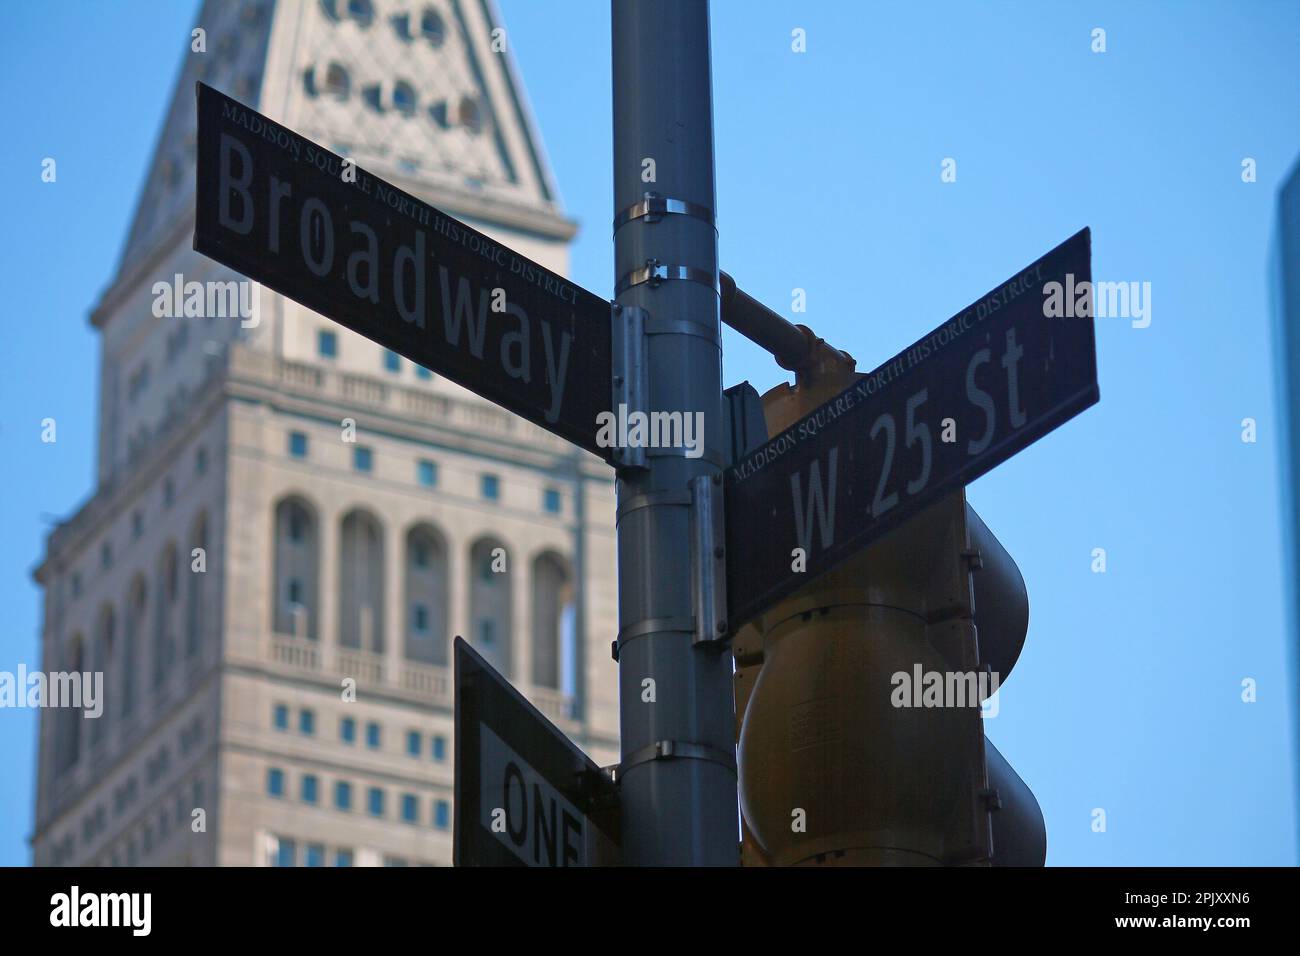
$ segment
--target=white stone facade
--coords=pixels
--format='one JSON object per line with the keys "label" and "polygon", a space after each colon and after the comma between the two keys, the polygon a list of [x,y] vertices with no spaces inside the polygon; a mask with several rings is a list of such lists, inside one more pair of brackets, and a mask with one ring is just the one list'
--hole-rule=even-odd
{"label": "white stone facade", "polygon": [[359,163],[563,274],[574,225],[561,214],[509,55],[492,50],[495,10],[482,0],[315,0],[300,2],[234,1],[204,6],[207,52],[188,56],[118,273],[91,316],[102,337],[98,489],[74,516],[52,532],[37,577],[46,590],[42,669],[104,671],[106,714],[97,721],[50,709],[42,712],[33,859],[36,864],[320,865],[449,864],[451,857],[453,731],[449,641],[462,634],[505,669],[513,683],[603,765],[617,760],[617,674],[608,649],[616,628],[613,472],[593,457],[323,318],[259,287],[260,322],[246,329],[237,318],[156,318],[156,282],[240,278],[193,252],[193,79],[200,78],[326,145],[346,148]]}

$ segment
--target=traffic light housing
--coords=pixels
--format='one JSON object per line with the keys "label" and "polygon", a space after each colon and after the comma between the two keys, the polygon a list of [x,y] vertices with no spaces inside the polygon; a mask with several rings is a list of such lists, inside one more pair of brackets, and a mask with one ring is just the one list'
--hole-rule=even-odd
{"label": "traffic light housing", "polygon": [[[738,767],[744,831],[741,860],[747,865],[1043,865],[1046,841],[1041,813],[1032,794],[984,735],[980,702],[1004,682],[1020,653],[1027,632],[1028,606],[1024,582],[1013,561],[958,490],[747,624],[732,641],[736,660]],[[800,370],[797,386],[780,385],[762,398],[769,434],[776,434],[854,381],[852,360],[825,349],[820,362]]]}

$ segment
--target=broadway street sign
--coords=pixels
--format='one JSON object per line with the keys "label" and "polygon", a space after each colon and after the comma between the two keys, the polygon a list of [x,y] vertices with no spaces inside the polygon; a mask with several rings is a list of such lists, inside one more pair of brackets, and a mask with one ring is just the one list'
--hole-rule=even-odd
{"label": "broadway street sign", "polygon": [[505,246],[199,82],[195,249],[321,314],[450,379],[608,460],[612,451],[596,444],[597,415],[611,406],[610,304]]}
{"label": "broadway street sign", "polygon": [[619,863],[620,821],[617,791],[598,766],[554,726],[459,636],[454,643],[455,694],[454,865],[596,866]]}
{"label": "broadway street sign", "polygon": [[[1086,228],[823,405],[728,468],[725,487],[727,554],[744,558],[727,562],[728,617],[734,629],[957,488],[969,483],[1099,400],[1091,303],[1090,234]],[[802,555],[807,570],[794,571]]]}

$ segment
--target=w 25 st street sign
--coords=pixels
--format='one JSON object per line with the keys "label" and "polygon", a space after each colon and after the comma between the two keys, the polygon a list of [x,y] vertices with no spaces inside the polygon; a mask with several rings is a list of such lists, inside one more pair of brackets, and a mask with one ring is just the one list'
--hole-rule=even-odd
{"label": "w 25 st street sign", "polygon": [[520,254],[202,83],[198,84],[198,138],[195,249],[319,313],[452,380],[608,460],[612,449],[598,446],[596,416],[611,405],[611,341],[609,304]]}
{"label": "w 25 st street sign", "polygon": [[[1090,232],[1084,229],[780,434],[727,468],[725,483],[727,554],[735,557],[727,563],[728,618],[733,629],[959,487],[969,483],[1099,400],[1092,309],[1077,317],[1046,317],[1044,305],[1048,283],[1074,288],[1091,279]],[[795,572],[795,549],[802,549],[807,570]]]}

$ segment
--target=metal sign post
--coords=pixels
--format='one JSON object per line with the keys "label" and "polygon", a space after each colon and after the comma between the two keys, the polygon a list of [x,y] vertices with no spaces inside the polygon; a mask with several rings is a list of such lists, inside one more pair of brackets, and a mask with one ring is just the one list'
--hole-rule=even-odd
{"label": "metal sign post", "polygon": [[636,865],[737,865],[739,858],[731,655],[723,643],[727,621],[718,619],[720,584],[701,597],[702,585],[719,566],[716,554],[692,556],[692,537],[708,541],[714,513],[698,515],[699,485],[720,483],[724,443],[708,5],[702,0],[612,0],[616,302],[615,323],[631,308],[641,309],[645,412],[702,416],[704,437],[700,457],[687,457],[685,448],[646,447],[643,467],[622,465],[618,477],[619,635],[616,645],[620,688],[622,842],[624,863]]}

